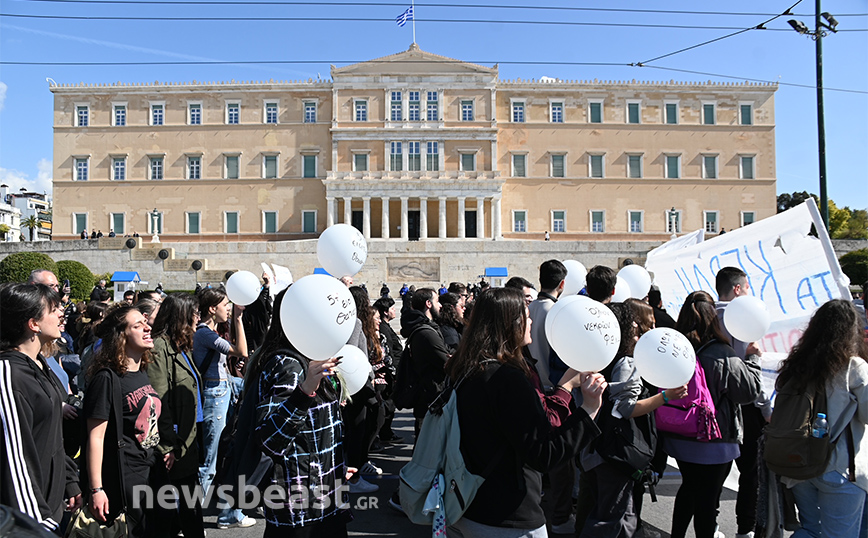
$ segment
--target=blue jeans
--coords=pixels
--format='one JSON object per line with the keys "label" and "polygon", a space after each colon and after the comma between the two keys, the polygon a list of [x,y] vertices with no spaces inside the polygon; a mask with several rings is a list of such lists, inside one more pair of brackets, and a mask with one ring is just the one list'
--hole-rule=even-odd
{"label": "blue jeans", "polygon": [[205,380],[204,385],[204,401],[203,405],[202,440],[203,445],[201,449],[204,456],[203,464],[198,471],[203,491],[207,492],[215,476],[217,455],[220,436],[225,426],[232,394],[229,380]]}
{"label": "blue jeans", "polygon": [[793,534],[793,538],[817,537],[830,538],[850,538],[858,536],[862,520],[862,513],[866,500],[866,492],[835,471],[830,471],[821,476],[800,483],[792,488],[798,509],[801,527]]}

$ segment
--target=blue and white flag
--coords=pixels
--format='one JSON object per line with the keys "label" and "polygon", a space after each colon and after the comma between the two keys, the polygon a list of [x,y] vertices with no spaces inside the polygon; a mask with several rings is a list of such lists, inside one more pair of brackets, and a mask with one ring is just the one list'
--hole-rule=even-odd
{"label": "blue and white flag", "polygon": [[412,6],[409,8],[396,18],[396,24],[400,27],[404,27],[408,20],[414,20],[414,15],[413,8]]}

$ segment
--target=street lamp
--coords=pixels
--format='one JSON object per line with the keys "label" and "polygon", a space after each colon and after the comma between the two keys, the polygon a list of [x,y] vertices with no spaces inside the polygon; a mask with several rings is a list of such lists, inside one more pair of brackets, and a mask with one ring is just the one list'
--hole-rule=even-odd
{"label": "street lamp", "polygon": [[820,204],[821,216],[828,231],[829,227],[828,200],[826,178],[825,137],[823,93],[822,62],[822,38],[826,36],[828,32],[837,33],[838,22],[829,12],[821,12],[821,0],[816,0],[815,23],[815,29],[812,33],[803,22],[793,19],[786,21],[799,34],[808,36],[816,42],[816,63],[818,127],[819,165],[820,195]]}
{"label": "street lamp", "polygon": [[677,238],[676,227],[676,223],[677,213],[674,206],[668,212],[669,221],[670,225],[671,233],[670,239],[674,240]]}
{"label": "street lamp", "polygon": [[158,221],[160,214],[156,208],[150,213],[152,220],[152,229],[153,233],[152,238],[152,243],[159,243],[160,241],[158,234]]}

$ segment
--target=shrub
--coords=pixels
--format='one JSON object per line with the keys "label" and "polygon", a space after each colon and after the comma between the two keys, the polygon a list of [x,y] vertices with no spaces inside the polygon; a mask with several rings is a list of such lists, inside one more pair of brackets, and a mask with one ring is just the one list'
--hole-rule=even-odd
{"label": "shrub", "polygon": [[850,279],[851,285],[860,286],[868,280],[868,247],[850,252],[842,256],[839,260],[842,270]]}
{"label": "shrub", "polygon": [[88,300],[91,291],[93,287],[94,276],[88,267],[78,261],[70,260],[63,260],[57,262],[58,271],[57,276],[61,282],[65,279],[69,279],[71,286],[71,298],[74,300]]}
{"label": "shrub", "polygon": [[35,252],[20,252],[9,255],[0,262],[0,282],[26,282],[32,270],[37,269],[44,269],[49,270],[57,274],[57,265],[52,258],[43,253]]}

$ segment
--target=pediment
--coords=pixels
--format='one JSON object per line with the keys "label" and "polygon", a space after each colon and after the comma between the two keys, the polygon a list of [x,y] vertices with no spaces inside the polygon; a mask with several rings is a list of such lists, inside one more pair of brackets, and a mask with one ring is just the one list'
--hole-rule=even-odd
{"label": "pediment", "polygon": [[482,75],[497,76],[498,66],[486,67],[431,53],[421,50],[414,42],[408,50],[387,56],[338,68],[331,65],[331,77],[351,76],[408,75],[421,74],[430,75],[434,74],[447,75]]}

